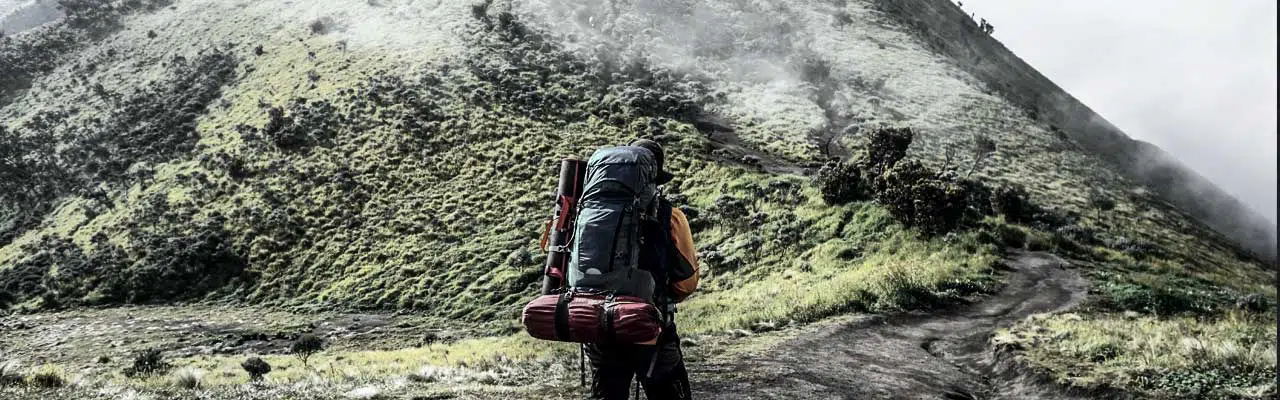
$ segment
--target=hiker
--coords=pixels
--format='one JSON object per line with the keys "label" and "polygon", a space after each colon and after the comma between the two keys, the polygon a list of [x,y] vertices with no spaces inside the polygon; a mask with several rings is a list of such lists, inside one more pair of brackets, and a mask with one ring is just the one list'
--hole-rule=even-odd
{"label": "hiker", "polygon": [[664,169],[665,152],[661,145],[651,140],[637,139],[626,146],[606,147],[596,150],[587,162],[570,158],[561,160],[561,174],[553,217],[548,220],[540,246],[548,253],[541,294],[525,306],[520,320],[530,335],[538,339],[580,343],[580,380],[586,386],[585,365],[589,358],[592,372],[591,399],[626,400],[634,377],[637,393],[641,385],[650,399],[689,399],[690,389],[675,323],[676,305],[694,292],[698,283],[698,265],[689,225],[685,214],[663,197],[661,187],[674,177]]}
{"label": "hiker", "polygon": [[[586,344],[586,351],[593,374],[590,388],[592,400],[626,400],[633,377],[637,377],[648,399],[690,399],[690,389],[674,318],[669,316],[655,345],[617,344]],[[659,265],[644,265],[641,269],[648,269],[657,277],[664,276],[666,281],[656,285],[654,298],[659,308],[669,315],[674,314],[676,304],[691,295],[698,285],[698,263],[689,225],[685,214],[665,199],[659,198],[658,214],[669,216],[669,238],[655,238],[660,243],[668,243],[667,260],[650,260]],[[659,143],[645,139],[637,139],[629,145],[648,149],[653,155],[659,170],[655,183],[661,186],[675,177],[664,169],[664,149]],[[641,254],[641,260],[653,257]]]}

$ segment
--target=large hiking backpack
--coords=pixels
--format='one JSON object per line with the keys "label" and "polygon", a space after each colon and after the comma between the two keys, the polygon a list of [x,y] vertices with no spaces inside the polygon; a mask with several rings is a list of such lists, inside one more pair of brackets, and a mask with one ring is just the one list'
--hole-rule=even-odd
{"label": "large hiking backpack", "polygon": [[587,164],[587,175],[577,217],[567,284],[571,288],[596,290],[637,297],[652,301],[656,283],[650,273],[639,268],[642,241],[641,228],[643,219],[655,220],[658,198],[656,183],[657,165],[651,153],[644,148],[625,146],[600,149],[593,154]]}
{"label": "large hiking backpack", "polygon": [[654,257],[647,254],[656,243],[644,244],[644,227],[655,230],[660,202],[655,180],[658,168],[652,153],[641,147],[623,146],[598,149],[588,161],[585,181],[578,206],[565,288],[560,293],[541,296],[528,304],[523,310],[522,321],[530,335],[541,339],[587,343],[654,343],[663,325],[662,315],[654,304],[656,283],[654,275],[641,267],[642,258],[646,263]]}

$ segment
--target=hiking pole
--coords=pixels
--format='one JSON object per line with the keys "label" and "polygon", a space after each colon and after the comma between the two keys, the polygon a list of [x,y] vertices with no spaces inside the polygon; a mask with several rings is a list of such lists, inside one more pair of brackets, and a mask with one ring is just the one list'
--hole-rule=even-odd
{"label": "hiking pole", "polygon": [[585,368],[585,358],[586,360],[585,351],[585,344],[580,344],[580,357],[579,361],[580,373],[580,384],[582,387],[586,387]]}
{"label": "hiking pole", "polygon": [[541,293],[546,296],[561,287],[565,279],[571,251],[570,247],[577,211],[577,202],[581,198],[586,172],[586,161],[574,158],[566,158],[561,161],[561,165],[554,212],[548,227],[549,241],[544,240],[543,247],[548,253],[544,269],[544,276]]}

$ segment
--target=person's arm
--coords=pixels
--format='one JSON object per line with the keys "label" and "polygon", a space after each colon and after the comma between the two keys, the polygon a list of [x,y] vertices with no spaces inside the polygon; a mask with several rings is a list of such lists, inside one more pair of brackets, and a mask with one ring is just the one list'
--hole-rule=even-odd
{"label": "person's arm", "polygon": [[699,266],[690,228],[685,214],[679,208],[672,208],[671,233],[677,252],[669,277],[670,286],[676,302],[682,301],[694,292],[697,288],[699,279],[698,272]]}

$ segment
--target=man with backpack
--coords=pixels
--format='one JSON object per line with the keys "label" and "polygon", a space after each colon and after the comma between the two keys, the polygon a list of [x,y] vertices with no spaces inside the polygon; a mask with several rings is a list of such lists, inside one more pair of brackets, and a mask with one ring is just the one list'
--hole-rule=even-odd
{"label": "man with backpack", "polygon": [[[693,293],[698,284],[698,262],[689,224],[683,212],[658,194],[653,208],[658,225],[641,226],[640,269],[649,272],[654,279],[653,300],[665,318],[655,345],[616,343],[590,343],[585,346],[593,374],[590,388],[592,400],[627,400],[633,376],[644,389],[647,399],[689,399],[691,395],[679,339],[674,322],[675,305]],[[663,168],[665,155],[663,147],[659,143],[645,139],[637,139],[628,146],[646,149],[652,156],[657,172],[653,183],[660,186],[675,177]]]}
{"label": "man with backpack", "polygon": [[581,343],[583,356],[590,359],[592,372],[591,399],[625,400],[634,377],[651,399],[689,399],[690,390],[675,324],[676,305],[692,294],[698,284],[698,265],[687,216],[662,196],[661,186],[674,177],[663,168],[665,153],[660,144],[641,138],[626,146],[606,147],[596,150],[586,163],[573,159],[563,159],[555,210],[544,233],[542,247],[548,252],[541,295],[525,306],[520,319],[530,335],[543,340]]}

